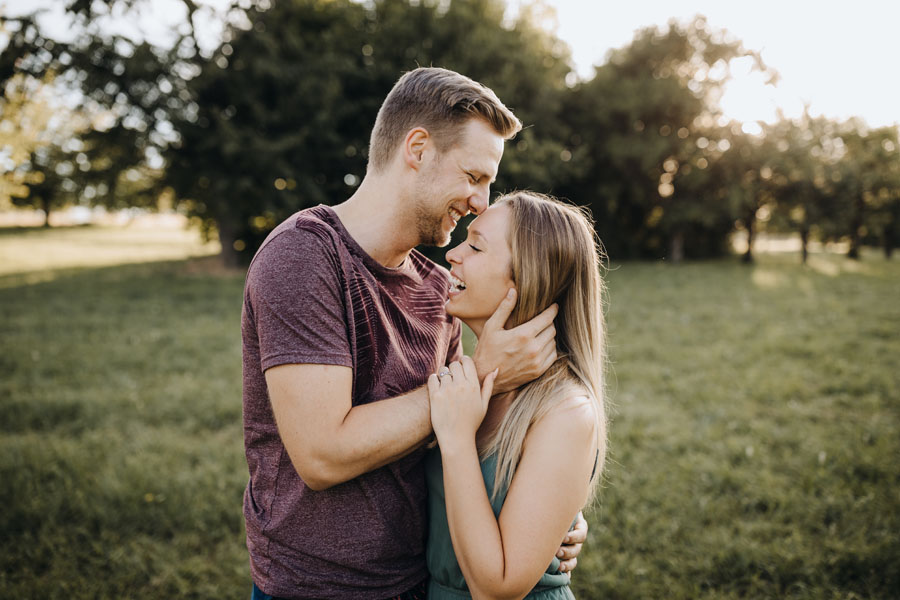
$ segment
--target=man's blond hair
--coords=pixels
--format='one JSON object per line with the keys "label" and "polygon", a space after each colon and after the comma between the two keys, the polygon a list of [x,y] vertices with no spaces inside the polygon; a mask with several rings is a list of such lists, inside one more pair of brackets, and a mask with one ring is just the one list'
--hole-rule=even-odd
{"label": "man's blond hair", "polygon": [[408,132],[415,127],[423,127],[434,139],[439,151],[443,152],[456,146],[460,141],[463,131],[462,126],[472,118],[481,118],[506,140],[512,137],[522,128],[521,122],[498,98],[491,89],[461,74],[443,68],[423,67],[406,73],[400,78],[386,98],[380,109],[370,138],[369,157],[369,166],[375,172],[383,170]]}

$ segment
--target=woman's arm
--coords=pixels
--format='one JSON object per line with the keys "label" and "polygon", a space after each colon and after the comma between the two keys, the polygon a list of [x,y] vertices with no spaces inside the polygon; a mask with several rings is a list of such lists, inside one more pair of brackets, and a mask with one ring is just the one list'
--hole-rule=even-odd
{"label": "woman's arm", "polygon": [[593,408],[586,398],[569,398],[532,426],[525,441],[523,452],[498,520],[494,516],[483,481],[475,443],[475,433],[487,407],[483,389],[477,394],[463,367],[439,381],[429,381],[433,424],[441,450],[444,475],[446,508],[452,543],[461,569],[474,598],[522,598],[532,589],[551,562],[574,517],[586,500],[597,446]]}

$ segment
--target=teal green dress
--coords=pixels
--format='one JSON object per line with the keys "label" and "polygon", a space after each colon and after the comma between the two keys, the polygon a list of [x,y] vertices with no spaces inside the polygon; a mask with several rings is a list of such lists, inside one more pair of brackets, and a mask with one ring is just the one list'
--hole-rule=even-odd
{"label": "teal green dress", "polygon": [[[429,600],[455,600],[472,598],[456,558],[451,540],[445,506],[442,463],[439,448],[433,448],[426,454],[426,476],[428,489],[429,527],[426,555],[430,578],[427,596]],[[539,581],[526,598],[545,600],[575,600],[569,586],[569,575],[559,572],[560,561],[555,556]],[[496,462],[496,455],[490,455],[480,465],[489,498],[493,491]],[[503,489],[491,503],[495,517],[499,516],[507,491]]]}

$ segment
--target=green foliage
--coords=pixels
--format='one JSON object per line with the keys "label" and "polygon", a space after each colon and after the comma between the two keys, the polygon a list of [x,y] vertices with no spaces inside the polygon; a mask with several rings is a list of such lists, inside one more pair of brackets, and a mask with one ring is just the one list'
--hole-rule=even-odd
{"label": "green foliage", "polygon": [[[611,358],[611,454],[598,506],[587,513],[591,532],[572,582],[578,598],[893,598],[900,583],[900,502],[895,494],[900,476],[900,376],[897,372],[900,265],[868,255],[862,264],[814,253],[804,268],[793,255],[765,256],[746,269],[728,260],[679,265],[616,263],[608,273]],[[0,596],[59,598],[247,598],[250,582],[242,530],[241,495],[247,478],[240,427],[240,315],[242,272],[208,273],[204,263],[177,261],[101,268],[83,266],[0,276],[0,336],[7,350],[0,358],[0,474],[3,478],[0,518]],[[4,232],[0,248],[26,242],[54,246],[68,231]],[[159,240],[140,239],[147,252],[169,256],[174,245],[195,253],[196,247],[157,231]],[[83,229],[84,235],[115,248],[125,241],[117,230]]]}
{"label": "green foliage", "polygon": [[[153,206],[161,194],[174,194],[175,202],[221,240],[226,263],[246,262],[273,226],[293,212],[319,203],[334,204],[348,198],[365,174],[368,139],[380,103],[400,74],[423,64],[461,71],[493,88],[524,122],[526,129],[508,145],[496,186],[497,191],[527,188],[555,194],[592,209],[600,235],[613,258],[697,258],[723,255],[736,224],[752,239],[757,227],[798,231],[803,241],[849,239],[853,256],[863,243],[881,243],[889,256],[900,237],[900,153],[896,127],[868,131],[858,119],[840,123],[806,115],[794,122],[783,118],[756,137],[723,120],[718,105],[733,60],[746,57],[774,83],[778,74],[726,32],[712,29],[703,18],[640,30],[631,43],[612,52],[589,81],[576,82],[567,46],[541,27],[543,4],[525,3],[515,23],[504,20],[504,0],[292,0],[231,3],[221,8],[226,20],[225,35],[216,49],[201,52],[191,25],[198,7],[190,0],[180,2],[186,17],[165,49],[109,31],[103,24],[108,15],[136,16],[149,0],[80,0],[67,3],[73,37],[63,42],[45,36],[34,15],[0,19],[9,40],[0,57],[0,85],[22,76],[29,81],[55,80],[60,89],[74,89],[93,125],[33,157],[27,175],[19,169],[11,186],[23,203],[50,206],[72,201],[89,204]],[[440,260],[444,251],[428,248],[429,255]]]}
{"label": "green foliage", "polygon": [[189,210],[217,227],[226,251],[233,248],[248,258],[271,228],[294,211],[321,203],[334,204],[348,198],[365,174],[368,137],[381,102],[401,74],[420,65],[440,66],[460,71],[492,87],[535,130],[526,134],[508,162],[511,174],[497,183],[502,189],[525,184],[545,188],[552,186],[555,174],[541,165],[547,145],[559,164],[559,146],[551,137],[567,70],[567,49],[523,18],[511,28],[502,26],[504,4],[494,0],[450,3],[446,8],[435,2],[410,3],[399,0],[383,0],[367,6],[347,0],[278,2],[269,10],[248,10],[250,29],[231,28],[228,41],[191,83],[200,112],[177,124],[182,140],[170,149],[167,178],[181,199],[190,199]]}
{"label": "green foliage", "polygon": [[[612,257],[655,257],[706,256],[722,254],[734,220],[731,209],[722,199],[729,182],[721,177],[711,177],[705,169],[728,156],[716,144],[720,134],[713,129],[717,112],[716,97],[721,93],[730,60],[748,53],[737,42],[723,39],[721,33],[712,31],[702,18],[686,25],[671,22],[666,30],[651,27],[638,32],[632,44],[611,53],[606,63],[596,69],[594,78],[575,88],[567,99],[566,115],[574,157],[586,164],[584,176],[564,183],[565,196],[590,206],[598,224],[598,231]],[[756,56],[758,69],[765,68]]]}
{"label": "green foliage", "polygon": [[831,240],[850,239],[850,256],[858,258],[862,241],[866,239],[873,245],[882,244],[887,257],[899,242],[898,229],[900,210],[900,144],[897,127],[887,127],[870,130],[860,120],[852,119],[839,123],[804,115],[798,122],[783,121],[768,128],[765,139],[768,147],[764,163],[771,195],[770,207],[776,218],[775,227],[796,229],[805,243],[813,229],[820,239]]}
{"label": "green foliage", "polygon": [[0,56],[0,85],[7,96],[9,82],[18,76],[30,84],[40,81],[57,92],[60,104],[80,99],[78,110],[62,116],[79,121],[66,136],[33,153],[28,170],[41,175],[19,204],[38,205],[47,208],[74,202],[118,208],[135,206],[155,207],[163,188],[160,176],[160,149],[178,138],[171,122],[194,109],[187,84],[198,56],[191,26],[167,49],[156,47],[147,42],[109,31],[104,25],[112,14],[141,21],[138,13],[147,0],[74,0],[66,3],[69,30],[65,40],[52,39],[40,27],[39,12],[13,17],[0,14],[0,27],[9,39]]}

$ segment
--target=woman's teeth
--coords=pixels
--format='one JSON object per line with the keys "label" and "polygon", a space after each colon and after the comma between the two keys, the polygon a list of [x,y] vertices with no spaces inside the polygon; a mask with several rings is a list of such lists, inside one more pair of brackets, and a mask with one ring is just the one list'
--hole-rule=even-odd
{"label": "woman's teeth", "polygon": [[466,284],[461,280],[452,275],[450,277],[451,291],[461,291],[466,289]]}

